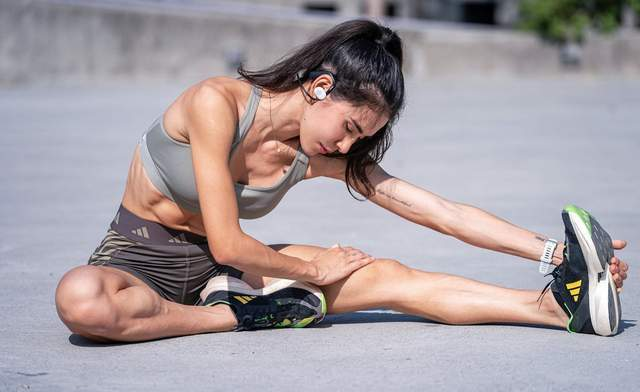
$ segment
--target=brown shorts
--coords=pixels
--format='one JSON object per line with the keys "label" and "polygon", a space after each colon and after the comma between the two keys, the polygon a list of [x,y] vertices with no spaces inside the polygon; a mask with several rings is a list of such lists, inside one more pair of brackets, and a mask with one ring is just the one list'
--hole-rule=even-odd
{"label": "brown shorts", "polygon": [[165,299],[182,304],[196,305],[200,302],[199,295],[211,278],[224,274],[241,279],[242,272],[232,267],[218,264],[210,253],[206,238],[192,233],[169,228],[158,223],[142,219],[121,206],[118,211],[105,237],[88,260],[89,265],[113,267],[130,273],[143,281]]}

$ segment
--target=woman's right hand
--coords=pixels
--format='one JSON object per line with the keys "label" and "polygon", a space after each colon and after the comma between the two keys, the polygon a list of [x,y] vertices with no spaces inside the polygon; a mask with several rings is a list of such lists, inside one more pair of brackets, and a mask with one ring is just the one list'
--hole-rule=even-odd
{"label": "woman's right hand", "polygon": [[318,272],[317,277],[312,283],[321,286],[334,283],[348,276],[356,270],[374,261],[374,258],[358,249],[351,247],[342,247],[338,245],[334,245],[316,255],[311,261],[315,265]]}

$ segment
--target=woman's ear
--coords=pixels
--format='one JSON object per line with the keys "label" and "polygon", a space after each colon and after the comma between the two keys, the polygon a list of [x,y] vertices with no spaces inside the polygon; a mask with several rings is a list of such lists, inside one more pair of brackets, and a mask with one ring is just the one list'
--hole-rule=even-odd
{"label": "woman's ear", "polygon": [[[313,91],[316,96],[315,98],[321,100],[325,99],[333,89],[335,86],[335,80],[332,74],[327,71],[320,71],[318,76],[313,80],[311,87],[311,91]],[[317,87],[321,87],[324,93],[315,94]],[[324,95],[324,97],[320,99],[320,95]]]}

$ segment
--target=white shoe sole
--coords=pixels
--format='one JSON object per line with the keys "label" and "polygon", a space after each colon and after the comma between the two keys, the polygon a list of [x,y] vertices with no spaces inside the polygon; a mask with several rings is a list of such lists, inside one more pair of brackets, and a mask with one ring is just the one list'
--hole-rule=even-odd
{"label": "white shoe sole", "polygon": [[[575,212],[567,211],[587,265],[588,271],[589,306],[591,322],[596,334],[604,336],[609,336],[617,333],[621,314],[621,310],[619,298],[615,284],[611,273],[608,267],[610,260],[600,260],[590,232],[581,218]],[[611,320],[610,313],[612,309],[615,316]],[[609,290],[612,290],[613,294],[610,299]],[[604,272],[605,274],[601,279],[600,274]]]}

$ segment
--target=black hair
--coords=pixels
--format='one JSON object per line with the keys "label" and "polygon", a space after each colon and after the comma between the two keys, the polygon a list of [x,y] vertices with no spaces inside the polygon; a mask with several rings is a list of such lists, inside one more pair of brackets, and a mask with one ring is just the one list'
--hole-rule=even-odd
{"label": "black hair", "polygon": [[367,106],[376,111],[381,111],[389,116],[389,121],[371,137],[361,139],[354,143],[347,154],[333,153],[328,156],[347,160],[345,182],[351,195],[354,182],[360,183],[365,188],[359,189],[367,199],[374,193],[374,188],[367,176],[367,168],[381,161],[392,142],[392,125],[396,122],[404,104],[404,80],[402,70],[403,53],[401,39],[394,31],[371,20],[351,20],[339,24],[320,36],[303,45],[265,69],[254,71],[248,71],[241,65],[237,72],[246,80],[253,84],[274,92],[286,92],[298,87],[300,79],[306,79],[314,71],[328,71],[335,75],[333,88],[331,94],[332,99],[344,100],[356,106]]}

